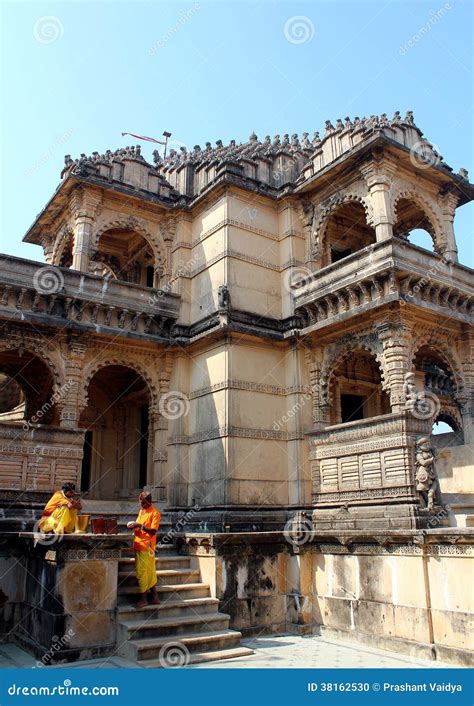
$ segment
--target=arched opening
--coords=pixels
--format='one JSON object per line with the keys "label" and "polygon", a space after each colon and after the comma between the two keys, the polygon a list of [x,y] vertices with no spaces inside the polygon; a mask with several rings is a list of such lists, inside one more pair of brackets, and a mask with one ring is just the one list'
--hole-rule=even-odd
{"label": "arched opening", "polygon": [[135,497],[139,489],[147,483],[152,456],[149,450],[149,430],[148,413],[150,402],[150,392],[147,384],[143,377],[131,368],[120,365],[109,365],[99,370],[91,379],[88,389],[88,404],[80,418],[80,427],[86,430],[81,475],[81,490],[94,499],[111,499]]}
{"label": "arched opening", "polygon": [[105,231],[100,237],[97,250],[91,259],[90,269],[92,273],[115,278],[119,280],[150,287],[155,286],[155,273],[156,265],[152,247],[144,237],[132,229],[112,228]]}
{"label": "arched opening", "polygon": [[72,231],[68,231],[63,237],[63,241],[61,245],[56,259],[57,261],[57,265],[68,268],[72,267],[73,257],[73,249],[74,239]]}
{"label": "arched opening", "polygon": [[330,216],[324,229],[323,237],[322,262],[323,267],[338,261],[376,242],[375,230],[367,224],[364,207],[358,202],[352,201],[340,205]]}
{"label": "arched opening", "polygon": [[429,251],[434,251],[435,235],[435,230],[431,221],[419,204],[406,198],[401,198],[396,205],[396,221],[393,228],[393,235]]}
{"label": "arched opening", "polygon": [[4,423],[13,422],[27,422],[32,425],[41,424],[58,424],[58,414],[54,404],[53,391],[54,379],[48,366],[37,356],[27,351],[21,352],[17,350],[8,350],[0,352],[0,422]]}
{"label": "arched opening", "polygon": [[0,421],[20,421],[25,419],[26,404],[25,397],[22,387],[11,376],[4,373],[0,373]]}
{"label": "arched opening", "polygon": [[390,413],[391,409],[389,395],[382,389],[380,369],[373,355],[362,349],[354,349],[338,363],[331,378],[331,393],[330,424],[337,424],[351,422]]}
{"label": "arched opening", "polygon": [[428,399],[427,410],[432,412],[432,436],[444,436],[445,442],[463,443],[463,434],[461,412],[456,399],[456,392],[457,388],[453,373],[449,365],[441,354],[436,350],[425,344],[417,352],[414,359],[415,384],[419,392],[423,393]]}

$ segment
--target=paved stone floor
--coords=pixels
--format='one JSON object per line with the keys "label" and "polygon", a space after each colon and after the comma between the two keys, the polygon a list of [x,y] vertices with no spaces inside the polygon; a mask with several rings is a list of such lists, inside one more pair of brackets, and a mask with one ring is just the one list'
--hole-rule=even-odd
{"label": "paved stone floor", "polygon": [[[193,665],[191,669],[206,668],[380,668],[444,668],[454,666],[444,663],[412,658],[393,652],[384,651],[358,644],[314,636],[302,637],[291,635],[265,636],[253,639],[242,640],[242,644],[256,650],[253,655],[231,660]],[[38,662],[27,653],[15,645],[0,645],[0,668],[35,668]],[[137,668],[136,664],[120,657],[112,657],[105,659],[96,659],[73,664],[60,665],[65,669],[88,667],[95,668]]]}

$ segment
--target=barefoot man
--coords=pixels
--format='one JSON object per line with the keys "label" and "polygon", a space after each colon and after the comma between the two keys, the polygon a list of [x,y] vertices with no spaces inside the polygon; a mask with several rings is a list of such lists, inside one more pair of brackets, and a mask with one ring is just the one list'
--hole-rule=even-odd
{"label": "barefoot man", "polygon": [[[141,507],[136,521],[127,523],[127,527],[134,530],[135,568],[141,595],[136,607],[141,608],[149,604],[155,605],[159,603],[158,597],[155,555],[156,537],[160,522],[160,513],[152,504],[152,499],[150,494],[143,492],[138,496]],[[150,590],[150,596],[147,601],[147,594]]]}
{"label": "barefoot man", "polygon": [[81,506],[79,499],[75,497],[75,485],[72,483],[65,483],[60,490],[56,491],[45,506],[39,525],[39,529],[45,533],[52,532],[56,534],[72,533],[75,529],[76,518]]}

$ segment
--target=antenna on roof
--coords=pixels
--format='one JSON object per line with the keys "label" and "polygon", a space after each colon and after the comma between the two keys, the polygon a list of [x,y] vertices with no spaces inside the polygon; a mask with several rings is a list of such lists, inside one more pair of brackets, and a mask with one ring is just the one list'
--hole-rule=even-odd
{"label": "antenna on roof", "polygon": [[164,158],[166,158],[167,148],[168,140],[170,136],[171,138],[171,133],[164,130],[163,135],[165,138]]}
{"label": "antenna on roof", "polygon": [[122,132],[122,137],[127,135],[135,138],[142,141],[146,141],[158,144],[164,145],[164,158],[166,157],[168,141],[169,137],[171,137],[171,133],[164,130],[163,135],[165,138],[165,142],[156,139],[152,137],[134,134],[135,133]]}

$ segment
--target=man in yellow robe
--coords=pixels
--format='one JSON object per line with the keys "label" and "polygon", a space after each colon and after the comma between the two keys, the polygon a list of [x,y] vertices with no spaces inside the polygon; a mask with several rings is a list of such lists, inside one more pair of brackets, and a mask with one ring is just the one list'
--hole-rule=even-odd
{"label": "man in yellow robe", "polygon": [[74,533],[77,514],[81,507],[80,501],[75,496],[75,485],[72,483],[67,483],[62,486],[61,490],[56,491],[45,506],[39,525],[39,529],[45,533],[51,532],[57,534]]}
{"label": "man in yellow robe", "polygon": [[[160,522],[160,512],[153,506],[151,495],[143,492],[138,496],[141,507],[136,520],[128,523],[127,527],[134,530],[135,569],[141,595],[136,607],[141,608],[149,604],[155,605],[159,603],[157,587],[157,582],[155,552],[157,533]],[[147,600],[147,594],[150,590],[150,596]]]}

